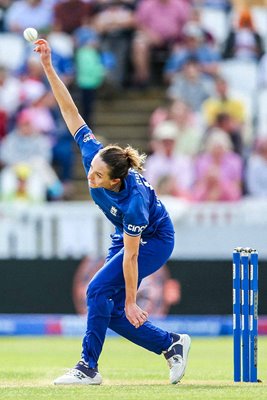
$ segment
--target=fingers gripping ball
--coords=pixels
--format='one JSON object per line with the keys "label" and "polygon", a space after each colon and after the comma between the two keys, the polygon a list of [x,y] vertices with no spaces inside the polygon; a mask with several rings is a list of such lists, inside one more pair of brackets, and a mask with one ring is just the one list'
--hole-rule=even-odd
{"label": "fingers gripping ball", "polygon": [[38,33],[36,29],[34,28],[29,27],[24,30],[23,35],[26,40],[30,42],[33,42],[37,40],[38,38]]}

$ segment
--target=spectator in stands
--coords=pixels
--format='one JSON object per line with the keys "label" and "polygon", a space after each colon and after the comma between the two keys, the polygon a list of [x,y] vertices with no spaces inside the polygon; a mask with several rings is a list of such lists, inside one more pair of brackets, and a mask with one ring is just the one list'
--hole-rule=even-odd
{"label": "spectator in stands", "polygon": [[233,58],[241,60],[246,60],[259,61],[264,53],[264,47],[262,39],[260,35],[256,30],[254,26],[250,10],[246,8],[240,11],[236,27],[233,27],[225,41],[224,48],[222,54],[223,58],[227,59],[229,58]]}
{"label": "spectator in stands", "polygon": [[244,143],[243,132],[242,127],[234,117],[227,113],[219,113],[216,118],[214,126],[226,132],[230,139],[232,144],[233,151],[241,155],[245,155],[244,152]]}
{"label": "spectator in stands", "polygon": [[21,72],[20,109],[28,108],[32,109],[32,122],[35,128],[38,131],[51,136],[55,130],[56,126],[56,122],[53,115],[53,110],[56,105],[54,98],[51,93],[47,88],[45,79],[39,60],[35,57],[29,57],[26,64]]}
{"label": "spectator in stands", "polygon": [[74,79],[75,72],[74,63],[74,47],[73,36],[62,31],[57,31],[52,29],[47,36],[47,38],[51,44],[52,52],[52,58],[56,69],[61,78],[68,87],[73,83]]}
{"label": "spectator in stands", "polygon": [[179,132],[176,125],[173,121],[164,121],[156,126],[153,136],[157,142],[157,146],[155,146],[155,152],[149,156],[146,162],[144,175],[155,188],[160,184],[162,185],[161,179],[167,180],[172,182],[172,195],[185,198],[189,198],[190,190],[193,180],[193,166],[191,157],[184,155],[175,153],[176,140],[179,140]]}
{"label": "spectator in stands", "polygon": [[[17,123],[17,127],[5,137],[2,141],[0,149],[0,162],[4,167],[9,168],[8,172],[19,172],[18,175],[20,177],[19,181],[21,184],[21,170],[23,170],[22,174],[25,180],[25,168],[26,170],[26,176],[30,175],[32,170],[34,175],[39,174],[39,180],[46,189],[48,198],[52,200],[56,200],[62,197],[63,193],[63,189],[61,184],[50,164],[52,156],[52,151],[49,139],[35,129],[34,124],[34,120],[35,116],[33,111],[25,108],[18,116]],[[6,190],[3,186],[2,190],[6,193]]]}
{"label": "spectator in stands", "polygon": [[39,173],[33,169],[27,164],[20,163],[20,164],[4,168],[0,174],[0,199],[3,201],[16,201],[37,202],[41,202],[45,201],[47,197],[47,193],[46,186],[40,178]]}
{"label": "spectator in stands", "polygon": [[109,83],[116,88],[120,88],[126,84],[128,79],[128,75],[130,51],[132,41],[132,37],[135,29],[135,2],[132,0],[97,0],[94,8],[93,25],[99,34],[101,39],[100,43],[100,48],[103,55],[103,59],[106,64],[108,72],[107,78]]}
{"label": "spectator in stands", "polygon": [[201,10],[202,6],[194,6],[191,11],[191,13],[188,21],[187,24],[194,23],[192,24],[199,27],[203,35],[203,43],[210,45],[216,45],[216,41],[214,36],[212,32],[205,27],[203,26],[201,18]]}
{"label": "spectator in stands", "polygon": [[175,123],[178,134],[176,142],[175,151],[176,154],[184,154],[189,156],[193,156],[199,152],[201,142],[203,135],[203,128],[201,118],[198,114],[194,113],[188,104],[187,104],[182,100],[173,100],[168,106],[164,107],[159,107],[152,113],[150,121],[151,136],[153,140],[153,132],[158,124],[163,121],[169,120]]}
{"label": "spectator in stands", "polygon": [[198,113],[194,113],[192,109],[188,104],[181,100],[174,100],[170,106],[169,112],[169,116],[170,120],[174,121],[178,128],[179,132],[179,137],[176,143],[176,147],[175,149],[176,153],[184,154],[190,156],[195,156],[199,151],[203,135],[203,128],[201,118]]}
{"label": "spectator in stands", "polygon": [[258,139],[257,138],[254,148],[248,158],[246,167],[245,180],[245,184],[248,195],[256,197],[267,197],[267,137],[262,137]]}
{"label": "spectator in stands", "polygon": [[19,1],[12,2],[5,15],[5,25],[7,30],[13,32],[23,32],[24,29],[31,26],[36,28],[40,32],[48,32],[51,27],[53,18],[52,6],[52,2],[45,0],[21,0]]}
{"label": "spectator in stands", "polygon": [[21,92],[21,81],[11,74],[4,66],[0,66],[0,110],[2,114],[1,123],[2,128],[2,132],[6,132],[12,124],[14,117],[20,106]]}
{"label": "spectator in stands", "polygon": [[48,162],[51,162],[51,150],[49,141],[46,137],[35,130],[34,125],[34,112],[24,109],[18,116],[16,129],[8,134],[2,142],[1,149],[1,161],[3,165],[11,165],[27,161],[34,157],[41,158]]}
{"label": "spectator in stands", "polygon": [[51,93],[46,90],[42,85],[41,87],[33,89],[35,91],[31,93],[24,93],[25,97],[24,97],[22,105],[22,109],[26,108],[31,111],[32,117],[32,123],[35,129],[39,132],[45,134],[49,138],[52,145],[54,145],[54,132],[56,128],[56,124],[52,113],[50,108],[51,102],[54,104],[53,100],[55,100],[51,98]]}
{"label": "spectator in stands", "polygon": [[145,85],[149,82],[150,76],[150,66],[151,52],[158,49],[168,49],[172,43],[180,37],[182,29],[190,14],[191,7],[187,1],[183,0],[141,0],[138,5],[136,16],[137,29],[133,44],[132,60],[134,68],[134,79],[137,84]]}
{"label": "spectator in stands", "polygon": [[29,107],[37,101],[48,92],[47,88],[44,81],[44,76],[39,74],[40,65],[34,57],[31,61],[30,59],[27,66],[27,73],[21,75],[21,83],[20,104],[20,108]]}
{"label": "spectator in stands", "polygon": [[74,35],[76,46],[76,77],[77,87],[79,88],[81,97],[81,114],[84,120],[92,126],[94,121],[93,114],[94,106],[97,94],[97,90],[103,83],[105,76],[105,70],[99,50],[99,38],[96,32],[88,27],[83,26],[75,31]]}
{"label": "spectator in stands", "polygon": [[228,135],[216,127],[207,139],[203,153],[197,157],[195,166],[196,168],[196,178],[193,190],[193,199],[197,201],[235,201],[240,199],[242,195],[242,171],[243,167],[242,162],[242,158],[237,154],[232,151],[232,144]]}
{"label": "spectator in stands", "polygon": [[200,64],[200,68],[201,72],[206,74],[209,77],[214,77],[218,72],[219,62],[221,57],[218,51],[211,45],[205,43],[203,30],[200,28],[199,24],[191,21],[184,25],[182,32],[182,40],[174,44],[170,55],[166,62],[164,69],[164,74],[166,82],[170,82],[174,74],[182,70],[183,65],[190,59],[195,58]]}
{"label": "spectator in stands", "polygon": [[12,0],[2,0],[0,3],[0,32],[4,32],[6,30],[4,22],[5,20],[5,14],[10,6],[12,2]]}
{"label": "spectator in stands", "polygon": [[[32,53],[32,49],[31,47],[27,47],[25,51],[25,59],[24,59],[21,67],[16,73],[20,78],[23,81],[29,79],[36,81],[45,83],[45,76],[40,66],[40,62],[39,64],[38,59],[35,54],[34,56]],[[28,58],[27,55],[28,51],[31,51],[31,54]]]}
{"label": "spectator in stands", "polygon": [[231,91],[227,82],[223,77],[219,75],[215,77],[215,91],[212,96],[205,100],[203,104],[203,114],[205,121],[208,126],[214,125],[218,114],[226,113],[232,116],[240,125],[244,124],[246,117],[247,110],[244,101],[236,95],[232,95]]}
{"label": "spectator in stands", "polygon": [[217,76],[215,80],[215,95],[207,99],[203,104],[203,114],[204,120],[209,130],[216,126],[228,133],[231,139],[234,151],[239,154],[243,154],[243,146],[246,138],[250,139],[251,122],[250,120],[249,111],[242,97],[239,97],[238,94],[232,94],[227,81],[220,76]]}
{"label": "spectator in stands", "polygon": [[188,198],[187,193],[183,192],[180,191],[182,190],[177,190],[177,185],[175,177],[168,174],[169,175],[164,175],[159,178],[157,182],[157,186],[155,187],[158,196],[167,196],[183,198]]}
{"label": "spectator in stands", "polygon": [[171,101],[165,97],[162,102],[152,113],[149,120],[149,134],[152,138],[153,137],[153,133],[156,126],[161,122],[169,119],[169,114],[172,101]]}
{"label": "spectator in stands", "polygon": [[[18,74],[22,82],[24,87],[27,87],[29,92],[32,92],[31,87],[33,88],[39,86],[47,86],[47,80],[41,67],[40,62],[36,55],[37,54],[32,54],[32,47],[31,49],[31,56],[27,57],[26,58],[24,63]],[[59,75],[66,85],[70,85],[74,78],[74,65],[73,60],[71,55],[66,57],[58,53],[53,50],[52,56],[56,70]]]}
{"label": "spectator in stands", "polygon": [[193,58],[188,58],[185,62],[182,67],[181,72],[173,76],[171,83],[167,91],[167,97],[173,100],[177,100],[181,99],[187,103],[191,109],[195,112],[200,112],[203,103],[213,92],[213,87],[210,82],[206,80],[201,73],[201,68],[200,64],[197,59]]}
{"label": "spectator in stands", "polygon": [[92,2],[86,2],[82,0],[64,0],[59,2],[57,1],[54,6],[53,10],[54,18],[53,26],[55,31],[64,32],[68,34],[73,34],[75,30],[79,28],[83,24],[85,17],[90,19],[92,12]]}

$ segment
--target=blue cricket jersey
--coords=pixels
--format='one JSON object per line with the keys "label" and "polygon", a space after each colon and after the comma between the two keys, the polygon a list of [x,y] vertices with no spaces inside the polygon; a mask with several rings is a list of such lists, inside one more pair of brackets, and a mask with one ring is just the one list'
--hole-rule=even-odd
{"label": "blue cricket jersey", "polygon": [[[124,231],[129,235],[134,236],[138,236],[142,234],[142,238],[153,236],[156,232],[160,233],[174,231],[168,213],[164,206],[157,197],[154,190],[141,174],[131,168],[128,174],[124,181],[124,188],[119,192],[115,192],[102,188],[90,188],[90,192],[93,200],[99,207],[116,228],[116,233],[122,235]],[[91,130],[87,125],[82,125],[75,134],[74,138],[81,150],[83,164],[87,175],[90,168],[91,162],[96,154],[103,148],[102,144],[96,140]]]}

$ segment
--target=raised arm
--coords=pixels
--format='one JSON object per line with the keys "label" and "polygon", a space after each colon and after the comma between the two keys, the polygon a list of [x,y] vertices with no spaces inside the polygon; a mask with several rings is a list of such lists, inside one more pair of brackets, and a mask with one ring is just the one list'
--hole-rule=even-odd
{"label": "raised arm", "polygon": [[71,134],[74,135],[75,133],[85,122],[80,115],[76,106],[66,86],[61,80],[53,67],[51,59],[51,50],[47,41],[43,39],[40,39],[35,42],[36,47],[34,51],[40,53],[40,58],[43,68],[51,87],[53,93],[61,111],[63,117],[66,123]]}

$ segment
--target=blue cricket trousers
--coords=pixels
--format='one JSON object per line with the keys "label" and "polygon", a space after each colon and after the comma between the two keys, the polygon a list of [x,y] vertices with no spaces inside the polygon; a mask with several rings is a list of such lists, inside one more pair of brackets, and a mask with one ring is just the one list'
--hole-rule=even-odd
{"label": "blue cricket trousers", "polygon": [[[124,250],[122,239],[111,246],[104,266],[99,270],[89,283],[87,294],[88,315],[87,322],[87,328],[82,345],[82,358],[88,363],[90,368],[96,368],[105,338],[107,327],[111,329],[134,343],[158,354],[160,354],[170,346],[171,342],[171,338],[170,333],[154,326],[151,322],[147,321],[139,328],[135,328],[126,318],[124,309],[125,305],[125,284],[122,267]],[[140,285],[142,279],[154,272],[164,265],[172,253],[174,245],[174,234],[171,228],[170,230],[159,233],[153,237],[142,239],[140,246],[138,260],[138,285]]]}

